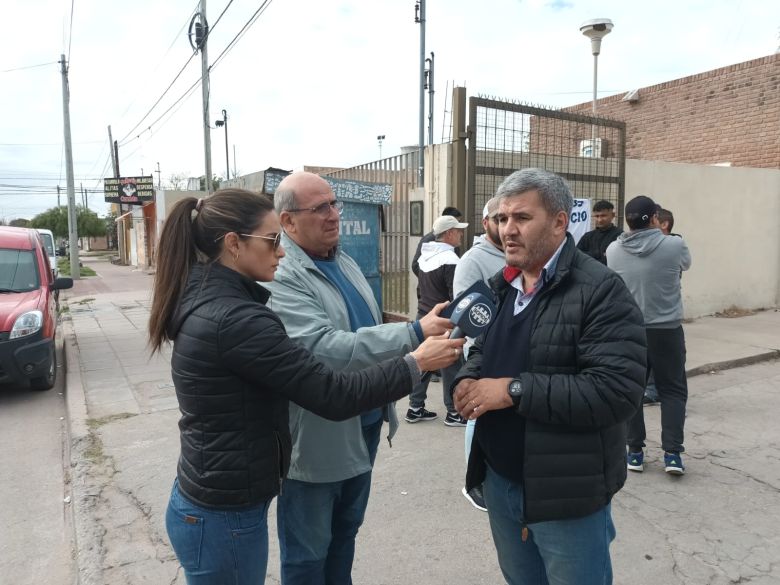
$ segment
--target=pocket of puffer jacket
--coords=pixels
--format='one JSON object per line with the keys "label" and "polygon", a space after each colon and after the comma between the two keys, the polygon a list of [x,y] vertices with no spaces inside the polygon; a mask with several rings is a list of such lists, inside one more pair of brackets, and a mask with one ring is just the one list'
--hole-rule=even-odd
{"label": "pocket of puffer jacket", "polygon": [[170,503],[166,512],[166,528],[174,551],[182,567],[186,570],[194,570],[199,568],[203,537],[203,518],[177,510]]}

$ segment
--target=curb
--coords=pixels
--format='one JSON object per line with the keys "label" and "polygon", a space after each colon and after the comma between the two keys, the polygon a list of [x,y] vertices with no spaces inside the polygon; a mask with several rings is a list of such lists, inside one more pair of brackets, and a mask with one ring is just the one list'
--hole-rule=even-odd
{"label": "curb", "polygon": [[780,350],[775,349],[762,353],[735,359],[701,365],[686,371],[686,375],[688,378],[700,375],[713,373],[734,368],[746,366],[776,359],[780,359]]}
{"label": "curb", "polygon": [[67,443],[65,447],[68,464],[68,474],[70,478],[71,504],[70,508],[75,552],[73,559],[75,571],[74,585],[89,585],[99,582],[94,579],[101,574],[100,549],[99,541],[92,537],[91,517],[87,509],[91,498],[83,476],[82,454],[84,447],[89,441],[90,434],[87,424],[87,411],[85,394],[81,376],[78,345],[71,320],[63,320],[61,324],[64,340],[63,349],[65,368],[65,390],[67,425]]}

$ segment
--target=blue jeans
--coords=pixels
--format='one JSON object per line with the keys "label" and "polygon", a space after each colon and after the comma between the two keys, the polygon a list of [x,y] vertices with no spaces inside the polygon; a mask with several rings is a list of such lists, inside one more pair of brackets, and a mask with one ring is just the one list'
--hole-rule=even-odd
{"label": "blue jeans", "polygon": [[[370,492],[372,471],[338,482],[315,483],[286,479],[277,504],[277,520],[281,562],[282,585],[351,585],[351,572],[355,550],[355,539],[364,518]],[[382,420],[363,428],[363,434],[373,466],[379,442],[382,424]]]}
{"label": "blue jeans", "polygon": [[609,546],[615,535],[615,530],[611,517],[611,504],[584,518],[539,522],[528,525],[528,537],[524,543],[521,538],[524,521],[524,502],[522,486],[508,480],[496,473],[488,466],[483,491],[487,507],[491,530],[501,570],[508,585],[612,585],[612,572]]}
{"label": "blue jeans", "polygon": [[202,507],[192,502],[182,494],[176,479],[173,486],[166,513],[166,529],[173,548],[185,574],[188,585],[261,585],[265,582],[268,554],[267,514],[270,500],[259,505],[236,510],[222,510]]}

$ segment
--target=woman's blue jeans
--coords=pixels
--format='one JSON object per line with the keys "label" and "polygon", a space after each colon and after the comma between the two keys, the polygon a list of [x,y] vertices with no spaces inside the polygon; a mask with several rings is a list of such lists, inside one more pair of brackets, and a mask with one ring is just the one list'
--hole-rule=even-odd
{"label": "woman's blue jeans", "polygon": [[482,488],[487,507],[491,530],[501,569],[508,585],[612,585],[612,573],[609,545],[616,535],[611,516],[611,508],[609,504],[600,510],[586,517],[563,520],[539,522],[527,525],[528,533],[526,540],[522,539],[524,520],[524,502],[522,486],[507,479],[496,473],[488,466],[486,478]]}
{"label": "woman's blue jeans", "polygon": [[173,486],[166,514],[166,529],[173,548],[184,571],[188,585],[262,585],[265,580],[268,556],[267,516],[270,500],[258,505],[237,510],[225,510],[206,508],[193,503],[182,494],[176,479]]}

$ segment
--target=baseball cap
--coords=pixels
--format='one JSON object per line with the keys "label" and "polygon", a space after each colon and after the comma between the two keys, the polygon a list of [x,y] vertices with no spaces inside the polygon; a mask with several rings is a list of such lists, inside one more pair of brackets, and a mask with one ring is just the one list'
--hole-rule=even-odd
{"label": "baseball cap", "polygon": [[636,228],[646,227],[650,223],[650,219],[657,213],[657,207],[653,200],[649,197],[640,195],[630,200],[625,207],[625,213],[626,219],[630,226]]}
{"label": "baseball cap", "polygon": [[465,229],[469,224],[460,222],[454,217],[446,215],[436,219],[433,224],[433,230],[435,237],[450,229],[456,228],[461,229]]}
{"label": "baseball cap", "polygon": [[496,196],[487,202],[483,208],[482,215],[483,219],[490,218],[494,217],[498,212],[499,204],[499,200]]}

